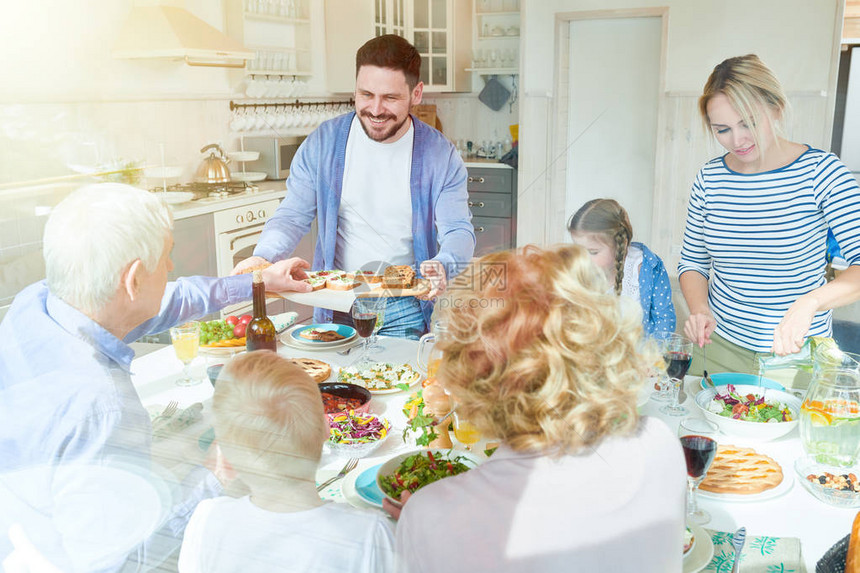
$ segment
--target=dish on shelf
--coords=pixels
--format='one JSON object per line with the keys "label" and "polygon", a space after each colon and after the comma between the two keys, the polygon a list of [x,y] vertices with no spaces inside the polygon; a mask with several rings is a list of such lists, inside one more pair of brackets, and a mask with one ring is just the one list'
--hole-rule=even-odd
{"label": "dish on shelf", "polygon": [[253,182],[265,180],[267,176],[267,174],[263,172],[235,172],[231,174],[231,179],[235,181],[249,182]]}

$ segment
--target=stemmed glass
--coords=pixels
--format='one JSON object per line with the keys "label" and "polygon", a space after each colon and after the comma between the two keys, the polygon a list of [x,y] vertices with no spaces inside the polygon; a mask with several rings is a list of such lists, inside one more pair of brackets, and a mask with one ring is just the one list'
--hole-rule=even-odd
{"label": "stemmed glass", "polygon": [[175,383],[180,386],[190,386],[199,384],[201,380],[192,378],[189,368],[190,364],[198,354],[199,345],[200,329],[199,322],[193,321],[174,327],[170,328],[170,334],[173,347],[178,359],[184,363],[182,377]]}
{"label": "stemmed glass", "polygon": [[687,409],[679,404],[679,391],[685,375],[691,365],[693,342],[686,337],[676,334],[671,334],[660,342],[663,359],[666,365],[666,371],[670,380],[672,396],[671,403],[664,406],[660,409],[661,412],[671,416],[679,416],[687,414]]}
{"label": "stemmed glass", "polygon": [[377,321],[377,312],[381,299],[377,298],[363,298],[356,298],[351,308],[351,317],[355,326],[358,335],[364,340],[362,354],[356,364],[357,368],[367,368],[372,362],[369,358],[369,339]]}
{"label": "stemmed glass", "polygon": [[467,451],[471,451],[472,445],[478,442],[481,438],[481,433],[473,424],[459,415],[455,410],[452,414],[452,426],[454,430],[455,438],[464,445]]}
{"label": "stemmed glass", "polygon": [[376,317],[376,322],[371,335],[368,346],[369,351],[375,354],[380,353],[386,349],[378,340],[378,332],[384,324],[386,305],[384,301],[381,301],[377,308]]}
{"label": "stemmed glass", "polygon": [[711,516],[707,511],[698,508],[696,497],[696,491],[699,485],[704,478],[715,456],[717,445],[715,438],[718,431],[717,425],[707,420],[700,418],[686,418],[680,422],[678,433],[684,454],[687,468],[687,520],[699,524],[707,523]]}

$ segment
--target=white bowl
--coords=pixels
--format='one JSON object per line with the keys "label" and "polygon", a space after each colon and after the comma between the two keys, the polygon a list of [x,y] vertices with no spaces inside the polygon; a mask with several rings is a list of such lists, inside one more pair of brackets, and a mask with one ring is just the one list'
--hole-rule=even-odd
{"label": "white bowl", "polygon": [[429,451],[433,452],[434,458],[441,456],[447,459],[452,459],[461,456],[465,464],[474,467],[480,464],[483,460],[474,454],[466,451],[449,449],[445,450],[431,449],[421,449],[408,452],[393,457],[381,465],[378,470],[376,479],[378,488],[393,505],[400,507],[401,503],[399,499],[395,499],[386,492],[382,485],[382,477],[393,475],[395,471],[406,458],[416,454],[425,454]]}
{"label": "white bowl", "polygon": [[241,162],[256,161],[260,157],[260,152],[256,151],[234,151],[227,154],[230,159],[234,161]]}
{"label": "white bowl", "polygon": [[735,392],[742,395],[753,394],[757,396],[764,396],[766,400],[780,402],[788,407],[792,415],[792,421],[772,423],[749,422],[721,416],[708,410],[708,405],[717,393],[723,394],[727,393],[727,386],[723,385],[715,389],[709,388],[702,390],[696,395],[695,402],[702,411],[706,419],[716,424],[722,433],[729,435],[766,441],[776,439],[787,434],[797,427],[801,403],[800,399],[790,393],[774,389],[745,385],[734,386]]}
{"label": "white bowl", "polygon": [[236,181],[251,182],[261,181],[266,179],[267,174],[263,172],[232,172],[231,175],[232,180]]}

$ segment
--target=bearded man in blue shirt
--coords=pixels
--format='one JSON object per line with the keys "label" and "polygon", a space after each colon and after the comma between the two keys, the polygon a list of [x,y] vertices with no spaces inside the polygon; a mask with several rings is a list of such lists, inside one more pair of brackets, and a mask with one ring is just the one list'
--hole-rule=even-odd
{"label": "bearded man in blue shirt", "polygon": [[[420,80],[421,55],[402,36],[386,35],[371,39],[358,50],[356,57],[355,110],[323,123],[302,143],[290,166],[286,198],[266,224],[252,256],[236,266],[234,272],[289,256],[317,218],[319,228],[313,265],[314,270],[378,270],[387,264],[412,266],[431,283],[431,290],[418,301],[412,298],[388,299],[381,334],[417,339],[429,327],[432,310],[431,299],[445,290],[447,282],[474,255],[475,239],[468,202],[466,168],[455,147],[440,132],[411,115],[412,107],[421,103],[424,85]],[[317,308],[315,321],[351,324],[350,315]]]}
{"label": "bearded man in blue shirt", "polygon": [[[130,368],[134,353],[128,344],[149,333],[156,333],[251,298],[251,275],[220,278],[190,277],[168,283],[167,274],[172,268],[172,216],[167,206],[153,194],[121,184],[103,184],[83,187],[58,204],[46,224],[43,243],[47,279],[26,287],[16,296],[0,328],[0,421],[0,561],[11,549],[5,534],[12,522],[22,525],[26,534],[48,558],[67,570],[108,571],[121,569],[129,551],[137,562],[149,559],[142,539],[130,540],[125,548],[112,537],[135,523],[111,523],[125,508],[110,508],[115,499],[82,507],[74,500],[89,495],[85,468],[118,465],[148,471],[152,429],[150,419],[132,384]],[[216,478],[204,468],[197,468],[197,478],[168,512],[168,527],[178,537],[198,500],[221,491]],[[300,280],[308,263],[291,258],[262,271],[269,290],[307,292],[311,288]]]}

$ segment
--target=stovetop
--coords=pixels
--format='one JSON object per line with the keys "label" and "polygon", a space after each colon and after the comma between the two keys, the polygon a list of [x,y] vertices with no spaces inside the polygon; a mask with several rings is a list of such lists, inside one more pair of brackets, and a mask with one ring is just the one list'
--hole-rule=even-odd
{"label": "stovetop", "polygon": [[[190,192],[194,194],[194,198],[190,201],[197,201],[211,199],[219,199],[249,193],[255,193],[259,191],[259,187],[250,183],[238,181],[233,181],[226,183],[207,183],[195,182],[171,184],[167,186],[165,191],[172,192]],[[156,192],[165,190],[164,186],[158,186],[150,189],[150,191]]]}

